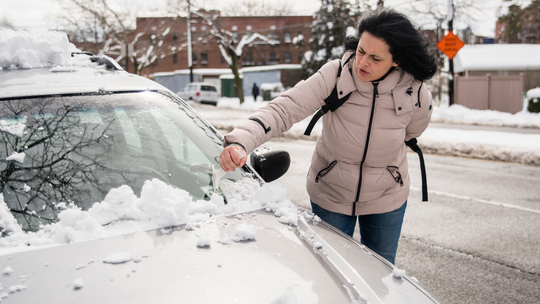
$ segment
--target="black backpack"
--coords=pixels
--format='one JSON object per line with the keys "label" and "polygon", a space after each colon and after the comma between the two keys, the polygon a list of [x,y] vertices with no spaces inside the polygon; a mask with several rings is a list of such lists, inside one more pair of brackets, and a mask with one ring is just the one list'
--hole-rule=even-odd
{"label": "black backpack", "polygon": [[[314,115],[304,133],[305,136],[310,136],[312,130],[318,120],[325,114],[329,111],[329,110],[333,112],[339,108],[343,103],[345,103],[352,93],[352,92],[340,99],[338,96],[337,87],[337,82],[330,95],[325,99],[325,103]],[[420,162],[420,166],[422,179],[422,201],[427,202],[428,200],[427,181],[427,177],[425,168],[425,164],[422,152],[420,148],[417,144],[417,138],[413,138],[408,141],[405,141],[405,144],[412,150],[418,154]],[[341,77],[342,68],[340,60],[338,73],[337,74],[337,78]],[[420,96],[420,92],[418,92],[418,96]],[[412,88],[410,88],[411,92],[412,94]]]}

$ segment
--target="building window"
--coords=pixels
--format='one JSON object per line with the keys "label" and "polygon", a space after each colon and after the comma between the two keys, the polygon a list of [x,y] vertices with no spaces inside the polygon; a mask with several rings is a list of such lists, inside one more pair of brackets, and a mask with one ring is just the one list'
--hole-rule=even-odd
{"label": "building window", "polygon": [[245,53],[244,62],[241,64],[246,65],[253,65],[253,53],[251,52],[247,52]]}
{"label": "building window", "polygon": [[277,54],[274,52],[270,52],[270,56],[269,60],[270,62],[268,63],[272,64],[276,64],[279,63],[278,60]]}
{"label": "building window", "polygon": [[292,62],[292,58],[291,53],[288,52],[284,54],[284,63],[290,63]]}
{"label": "building window", "polygon": [[201,64],[208,64],[208,57],[207,53],[201,53]]}
{"label": "building window", "polygon": [[285,32],[284,35],[284,42],[287,43],[291,43],[292,41],[292,37],[291,32]]}
{"label": "building window", "polygon": [[192,54],[192,63],[195,64],[197,63],[197,54],[193,53]]}
{"label": "building window", "polygon": [[237,34],[236,32],[232,34],[232,37],[234,42],[238,42],[238,32]]}
{"label": "building window", "polygon": [[177,40],[178,36],[177,37],[177,33],[173,33],[173,40]]}
{"label": "building window", "polygon": [[176,63],[178,62],[178,56],[176,52],[174,55],[173,53],[173,62]]}
{"label": "building window", "polygon": [[302,63],[303,58],[303,54],[301,53],[302,52],[298,53],[298,63]]}

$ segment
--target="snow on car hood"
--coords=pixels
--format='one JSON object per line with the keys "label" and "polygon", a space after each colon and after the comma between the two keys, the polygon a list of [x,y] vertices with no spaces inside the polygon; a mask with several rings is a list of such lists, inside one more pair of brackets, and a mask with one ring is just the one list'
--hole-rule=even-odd
{"label": "snow on car hood", "polygon": [[140,198],[136,196],[131,188],[125,185],[110,191],[102,202],[97,202],[86,211],[68,203],[60,203],[59,206],[65,209],[59,213],[59,222],[42,226],[38,232],[24,232],[9,210],[3,198],[3,194],[0,194],[0,230],[6,235],[0,239],[0,255],[29,250],[41,247],[87,241],[112,236],[184,224],[190,224],[206,220],[217,215],[230,215],[265,208],[276,213],[282,223],[297,225],[299,209],[289,200],[285,198],[286,190],[278,181],[260,186],[255,179],[246,178],[235,183],[224,179],[222,183],[231,183],[228,187],[230,191],[225,205],[224,198],[214,193],[210,201],[199,200],[193,201],[187,191],[170,186],[157,179],[149,180],[144,184]]}

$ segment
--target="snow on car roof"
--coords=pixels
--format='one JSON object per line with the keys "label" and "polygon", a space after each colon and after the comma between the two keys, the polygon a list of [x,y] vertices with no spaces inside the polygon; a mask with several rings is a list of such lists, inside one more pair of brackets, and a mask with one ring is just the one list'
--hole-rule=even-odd
{"label": "snow on car roof", "polygon": [[[49,32],[31,33],[22,31],[0,30],[0,88],[0,98],[25,97],[59,94],[90,93],[114,91],[167,90],[164,87],[150,80],[123,71],[112,59],[108,59],[106,56],[94,57],[84,54],[69,42],[65,33],[57,32]],[[104,59],[110,62],[115,69],[111,69],[100,63],[97,59]]]}

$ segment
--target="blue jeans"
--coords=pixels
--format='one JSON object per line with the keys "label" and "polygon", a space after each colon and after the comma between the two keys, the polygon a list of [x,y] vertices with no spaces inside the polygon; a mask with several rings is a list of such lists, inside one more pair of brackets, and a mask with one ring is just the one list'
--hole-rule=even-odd
{"label": "blue jeans", "polygon": [[352,237],[353,235],[357,219],[359,223],[360,237],[360,242],[378,254],[394,264],[401,230],[407,202],[397,209],[388,213],[353,216],[337,213],[327,210],[317,205],[311,201],[312,209],[313,213],[318,216],[324,221]]}

